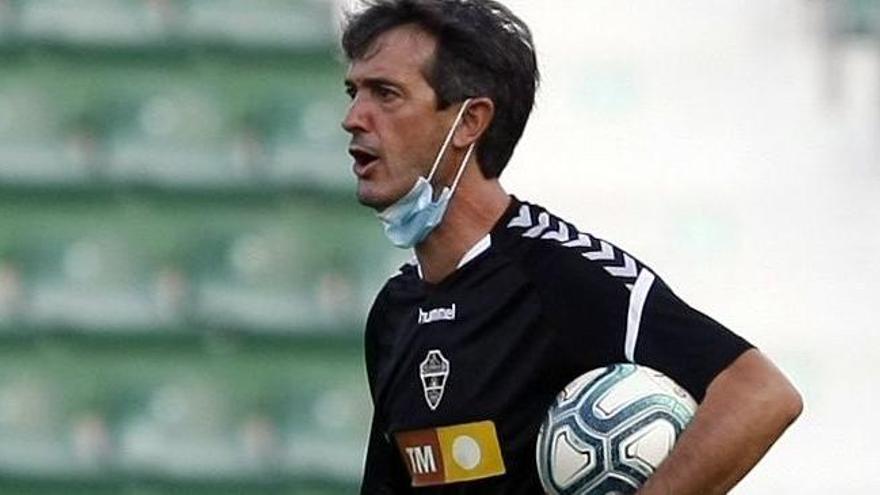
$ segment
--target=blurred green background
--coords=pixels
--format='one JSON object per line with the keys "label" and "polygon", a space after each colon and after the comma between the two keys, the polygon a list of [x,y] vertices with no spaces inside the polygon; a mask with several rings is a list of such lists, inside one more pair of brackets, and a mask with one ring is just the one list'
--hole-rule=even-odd
{"label": "blurred green background", "polygon": [[370,299],[397,263],[373,220],[355,202],[345,136],[337,124],[346,107],[338,52],[336,9],[332,2],[299,0],[0,0],[0,493],[104,494],[351,493],[357,487],[370,411],[361,357],[361,330]]}

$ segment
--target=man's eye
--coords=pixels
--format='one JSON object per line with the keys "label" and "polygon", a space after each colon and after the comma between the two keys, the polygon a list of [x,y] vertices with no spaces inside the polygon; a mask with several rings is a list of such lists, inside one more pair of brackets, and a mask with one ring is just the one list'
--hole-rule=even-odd
{"label": "man's eye", "polygon": [[350,99],[354,99],[357,93],[354,87],[346,87],[345,92],[348,96]]}
{"label": "man's eye", "polygon": [[384,100],[388,100],[393,98],[396,96],[396,92],[389,88],[380,86],[376,88],[376,94],[380,99]]}

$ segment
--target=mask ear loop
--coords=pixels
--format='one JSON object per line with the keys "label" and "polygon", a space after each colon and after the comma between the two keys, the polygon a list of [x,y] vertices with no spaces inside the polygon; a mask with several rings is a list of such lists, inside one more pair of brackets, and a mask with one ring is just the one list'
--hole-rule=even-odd
{"label": "mask ear loop", "polygon": [[429,183],[433,178],[444,155],[458,127],[469,104],[473,98],[469,98],[464,101],[450,130],[437,156],[427,179]]}
{"label": "mask ear loop", "polygon": [[451,195],[454,193],[465,170],[470,160],[472,154],[475,148],[476,143],[472,143],[469,148],[464,158],[457,174],[451,187],[450,194]]}

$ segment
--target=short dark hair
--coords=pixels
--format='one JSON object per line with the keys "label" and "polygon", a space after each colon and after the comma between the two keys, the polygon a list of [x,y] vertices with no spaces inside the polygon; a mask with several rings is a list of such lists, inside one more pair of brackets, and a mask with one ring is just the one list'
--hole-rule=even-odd
{"label": "short dark hair", "polygon": [[432,66],[424,68],[426,79],[437,95],[439,110],[471,97],[489,97],[495,105],[495,116],[477,147],[477,154],[484,177],[497,178],[506,166],[524,130],[534,104],[536,90],[540,79],[531,32],[527,25],[506,7],[493,0],[363,0],[367,8],[349,14],[342,38],[343,49],[348,60],[362,58],[378,36],[396,27],[407,24],[415,24],[437,38],[437,47]]}

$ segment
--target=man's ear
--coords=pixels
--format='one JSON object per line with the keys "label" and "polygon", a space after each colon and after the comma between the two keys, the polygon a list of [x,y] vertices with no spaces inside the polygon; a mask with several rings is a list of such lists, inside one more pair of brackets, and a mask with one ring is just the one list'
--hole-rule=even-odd
{"label": "man's ear", "polygon": [[483,136],[490,125],[494,117],[495,109],[494,103],[490,98],[484,97],[479,97],[471,100],[462,118],[462,121],[453,139],[453,145],[457,148],[465,148],[476,142]]}

